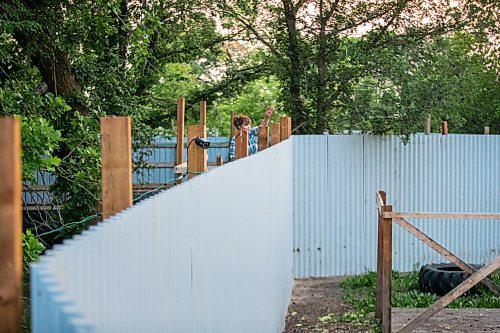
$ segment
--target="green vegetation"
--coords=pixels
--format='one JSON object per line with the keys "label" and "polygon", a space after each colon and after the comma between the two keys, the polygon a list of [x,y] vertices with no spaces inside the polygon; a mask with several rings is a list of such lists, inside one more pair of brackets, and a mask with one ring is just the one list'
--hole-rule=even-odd
{"label": "green vegetation", "polygon": [[[392,287],[393,288],[391,302],[393,307],[405,307],[418,308],[429,307],[436,301],[437,297],[433,294],[420,292],[418,286],[418,271],[407,273],[392,272]],[[369,272],[365,274],[346,278],[341,284],[344,294],[343,300],[347,303],[352,305],[355,310],[362,313],[371,318],[375,310],[375,297],[376,273]],[[500,308],[500,298],[494,295],[490,290],[485,287],[481,286],[477,295],[463,296],[452,302],[448,307],[453,308]],[[492,281],[498,284],[500,283],[500,271],[491,275]]]}

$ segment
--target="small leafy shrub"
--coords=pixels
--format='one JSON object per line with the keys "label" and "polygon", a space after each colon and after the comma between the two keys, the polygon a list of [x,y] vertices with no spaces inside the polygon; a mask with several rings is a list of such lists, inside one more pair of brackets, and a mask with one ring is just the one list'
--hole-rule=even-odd
{"label": "small leafy shrub", "polygon": [[29,271],[29,267],[31,263],[37,261],[42,253],[45,249],[45,246],[32,234],[30,230],[26,230],[22,237],[23,263],[23,304],[24,302],[23,311],[23,332],[30,332],[30,304]]}

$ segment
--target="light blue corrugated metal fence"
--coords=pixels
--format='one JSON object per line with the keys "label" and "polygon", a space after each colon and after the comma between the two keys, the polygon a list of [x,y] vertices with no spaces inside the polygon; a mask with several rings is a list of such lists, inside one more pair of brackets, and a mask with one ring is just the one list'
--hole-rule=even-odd
{"label": "light blue corrugated metal fence", "polygon": [[[462,212],[500,213],[500,136],[468,135],[414,135],[406,146],[400,138],[391,136],[354,135],[350,136],[295,136],[294,173],[294,263],[295,277],[319,277],[362,273],[376,268],[376,236],[377,216],[375,195],[378,190],[387,191],[388,203],[393,205],[395,211]],[[467,261],[473,263],[485,263],[500,254],[500,220],[414,220],[417,227]],[[394,269],[401,271],[411,271],[415,265],[446,261],[401,228],[394,226]]]}
{"label": "light blue corrugated metal fence", "polygon": [[111,332],[205,332],[209,333],[262,332],[282,333],[293,282],[292,261],[292,205],[293,199],[292,190],[293,148],[291,139],[252,156],[225,165],[145,200],[49,251],[32,269],[32,328],[34,333]]}

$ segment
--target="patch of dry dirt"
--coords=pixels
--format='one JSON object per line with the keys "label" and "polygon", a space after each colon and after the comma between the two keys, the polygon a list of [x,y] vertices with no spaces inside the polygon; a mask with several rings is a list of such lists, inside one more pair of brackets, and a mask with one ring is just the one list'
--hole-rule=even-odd
{"label": "patch of dry dirt", "polygon": [[330,277],[332,278],[310,279],[305,279],[295,280],[292,296],[292,300],[288,310],[286,321],[286,327],[284,333],[295,333],[318,332],[322,333],[333,332],[364,332],[371,331],[374,329],[369,327],[354,328],[349,323],[335,322],[325,322],[318,319],[329,314],[334,314],[340,317],[345,313],[353,310],[349,305],[342,303],[342,291],[340,283],[344,277]]}

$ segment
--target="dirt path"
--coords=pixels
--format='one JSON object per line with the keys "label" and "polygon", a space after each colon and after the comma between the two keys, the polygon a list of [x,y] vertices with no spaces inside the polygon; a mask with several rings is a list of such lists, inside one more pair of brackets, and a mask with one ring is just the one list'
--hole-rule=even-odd
{"label": "dirt path", "polygon": [[[376,326],[372,320],[368,320],[356,316],[356,312],[347,304],[342,303],[343,292],[339,284],[344,277],[333,277],[329,278],[296,280],[292,294],[292,301],[289,307],[286,322],[286,327],[284,333],[313,333],[350,332],[361,333],[376,332]],[[427,323],[415,332],[437,332],[460,333],[491,332],[500,332],[500,309],[447,309],[437,314]],[[393,332],[419,314],[424,309],[399,309],[393,308]]]}
{"label": "dirt path", "polygon": [[[353,327],[352,323],[348,323],[338,320],[344,314],[352,310],[350,306],[342,303],[342,292],[340,283],[344,277],[332,277],[330,278],[296,280],[292,294],[292,301],[289,307],[286,322],[285,333],[293,333],[318,332],[322,333],[333,332],[369,332],[374,330],[370,327]],[[331,320],[324,317],[331,317]],[[323,317],[323,320],[318,319]]]}

